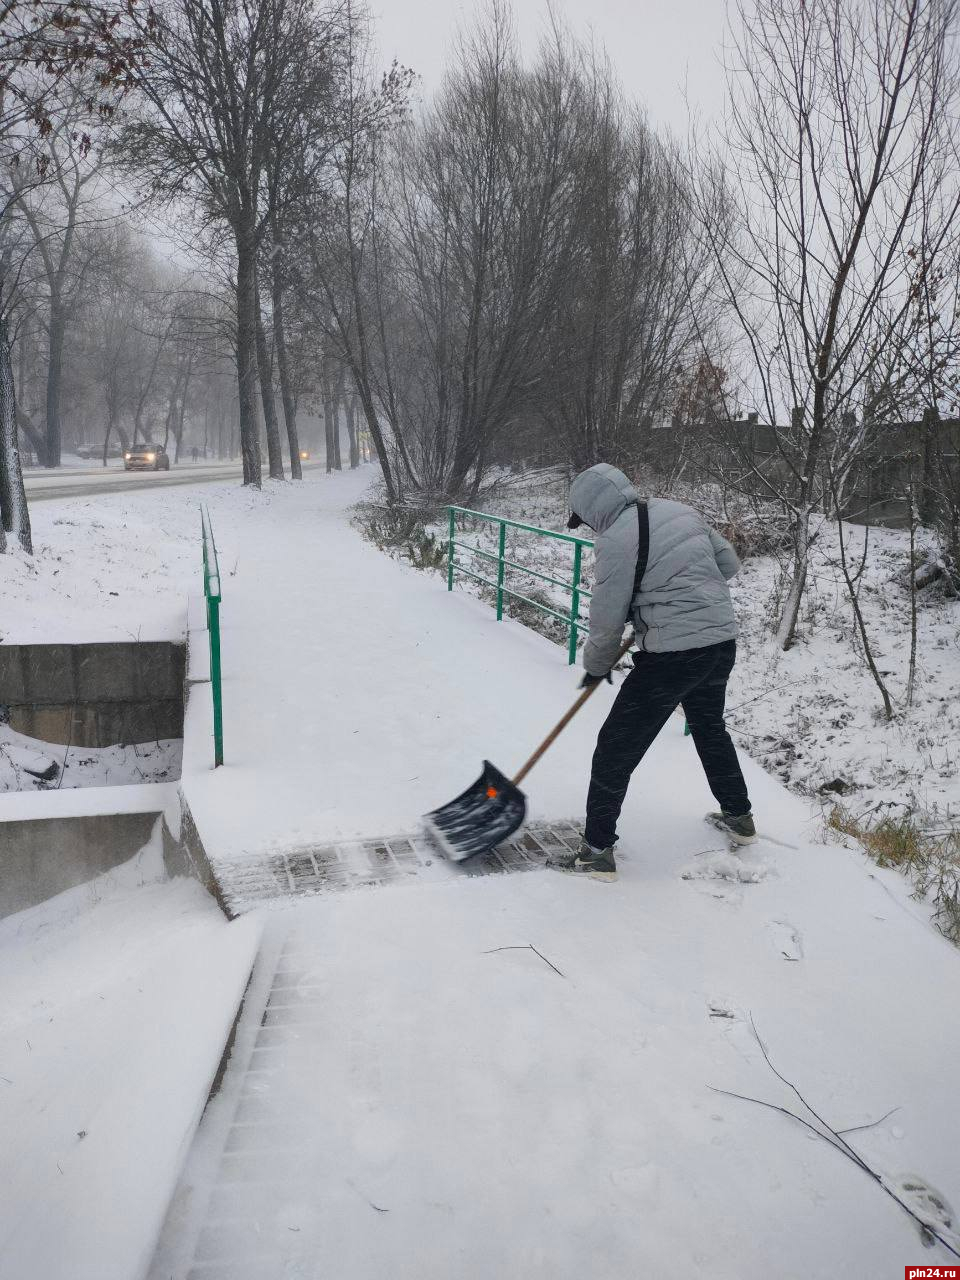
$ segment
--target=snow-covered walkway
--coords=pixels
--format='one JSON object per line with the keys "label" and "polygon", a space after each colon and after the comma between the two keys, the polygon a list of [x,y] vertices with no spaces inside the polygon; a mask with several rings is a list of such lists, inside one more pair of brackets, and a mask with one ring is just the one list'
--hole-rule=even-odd
{"label": "snow-covered walkway", "polygon": [[[153,1280],[414,1280],[629,1280],[641,1276],[808,1280],[830,1276],[901,1277],[904,1266],[951,1261],[943,1246],[925,1249],[915,1224],[866,1173],[785,1115],[711,1091],[715,1087],[798,1109],[763,1058],[754,1024],[776,1066],[818,1111],[902,1197],[943,1225],[960,1196],[954,1069],[960,1058],[960,955],[932,930],[901,878],[844,849],[815,845],[806,807],[747,761],[748,780],[766,841],[734,860],[701,821],[710,799],[691,745],[671,724],[638,773],[624,814],[622,877],[614,886],[543,872],[364,889],[261,910],[267,934],[222,1094],[207,1112],[151,1274]],[[398,566],[359,539],[344,515],[361,482],[348,475],[310,481],[286,499],[282,527],[269,507],[218,531],[223,569],[226,768],[187,781],[188,800],[214,860],[256,859],[283,847],[412,831],[420,814],[471,782],[484,755],[511,770],[574,696],[576,679],[558,648],[429,577]],[[533,818],[578,818],[594,735],[612,695],[604,688],[527,781]]]}

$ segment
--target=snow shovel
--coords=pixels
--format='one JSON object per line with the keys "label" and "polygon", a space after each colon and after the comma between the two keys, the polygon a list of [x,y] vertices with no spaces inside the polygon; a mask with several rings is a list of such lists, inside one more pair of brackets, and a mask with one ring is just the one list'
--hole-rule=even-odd
{"label": "snow shovel", "polygon": [[[486,759],[479,779],[453,800],[424,816],[426,832],[449,860],[458,862],[493,849],[521,827],[526,814],[526,798],[518,786],[597,688],[599,681],[586,688],[511,780]],[[620,661],[635,641],[633,636],[622,645],[616,661]]]}

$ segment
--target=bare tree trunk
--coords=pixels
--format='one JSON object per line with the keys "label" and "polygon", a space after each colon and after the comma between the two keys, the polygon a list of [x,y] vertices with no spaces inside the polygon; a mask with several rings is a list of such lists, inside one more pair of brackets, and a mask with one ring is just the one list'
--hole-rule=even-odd
{"label": "bare tree trunk", "polygon": [[[938,514],[935,477],[936,442],[940,419],[937,407],[929,407],[924,410],[921,428],[923,448],[921,471],[917,508],[920,522],[928,526],[934,523]],[[913,467],[911,461],[911,502],[914,501]]]}
{"label": "bare tree trunk", "polygon": [[322,358],[321,377],[321,393],[323,409],[325,436],[325,469],[327,474],[332,472],[334,465],[334,433],[333,422],[334,418],[333,399],[328,359],[325,354]]}
{"label": "bare tree trunk", "polygon": [[46,442],[44,434],[38,430],[25,410],[18,403],[17,408],[17,420],[20,430],[24,432],[30,444],[36,455],[38,463],[42,466],[46,466],[45,455]]}
{"label": "bare tree trunk", "polygon": [[344,372],[342,364],[332,385],[333,400],[332,404],[333,420],[334,466],[337,471],[342,470],[340,417],[343,398]]}
{"label": "bare tree trunk", "polygon": [[237,348],[239,429],[243,468],[243,483],[260,489],[262,481],[262,464],[256,406],[256,254],[252,235],[238,232],[236,237],[238,258],[237,279]]}
{"label": "bare tree trunk", "polygon": [[[784,650],[789,649],[793,643],[808,572],[810,540],[810,524],[813,508],[812,498],[819,460],[819,437],[814,430],[806,447],[807,468],[803,475],[798,503],[795,508],[792,531],[793,547],[793,568],[791,582],[777,631],[777,645]],[[794,439],[800,441],[803,431],[803,409],[796,406],[792,411],[792,423],[791,432]],[[814,436],[817,436],[817,444],[814,448]]]}
{"label": "bare tree trunk", "polygon": [[261,310],[259,288],[256,289],[256,309],[255,322],[256,348],[262,407],[267,443],[269,474],[271,478],[285,479],[280,436],[273,390],[272,371]]}
{"label": "bare tree trunk", "polygon": [[297,480],[302,479],[302,471],[296,417],[296,407],[290,379],[283,319],[283,287],[279,268],[275,263],[273,271],[272,299],[274,342],[290,460],[291,478]]}
{"label": "bare tree trunk", "polygon": [[6,316],[0,311],[0,552],[6,551],[6,535],[11,534],[19,543],[22,549],[29,554],[33,552],[31,527],[19,453],[15,386]]}
{"label": "bare tree trunk", "polygon": [[223,460],[225,456],[224,435],[225,415],[224,410],[222,390],[218,379],[217,404],[217,456],[218,460]]}
{"label": "bare tree trunk", "polygon": [[357,418],[357,403],[355,393],[351,392],[346,398],[345,404],[346,420],[349,444],[349,457],[351,470],[358,468],[360,463],[360,454]]}
{"label": "bare tree trunk", "polygon": [[909,507],[909,566],[910,588],[910,610],[911,626],[906,699],[907,706],[913,706],[916,674],[918,630],[917,585],[917,571],[915,561],[917,517],[917,507],[915,498],[914,463],[911,457],[910,462],[908,495]]}
{"label": "bare tree trunk", "polygon": [[102,464],[105,468],[108,464],[108,452],[109,442],[113,433],[116,432],[122,454],[129,449],[129,440],[119,420],[119,415],[111,406],[108,410],[108,422],[104,437]]}
{"label": "bare tree trunk", "polygon": [[164,429],[163,450],[167,453],[170,437],[177,412],[177,403],[180,383],[178,377],[169,398],[167,413],[165,418]]}
{"label": "bare tree trunk", "polygon": [[52,468],[61,466],[62,435],[61,412],[63,355],[67,323],[66,310],[59,292],[51,293],[49,327],[49,356],[47,376],[46,405],[45,466]]}
{"label": "bare tree trunk", "polygon": [[883,702],[885,718],[889,722],[893,717],[893,707],[889,692],[875,661],[865,621],[859,603],[859,590],[849,567],[846,552],[843,517],[839,514],[839,504],[832,471],[829,478],[835,504],[838,508],[837,524],[842,571],[853,610],[856,627],[862,643],[865,658],[872,677],[880,693]]}
{"label": "bare tree trunk", "polygon": [[182,383],[179,407],[176,417],[175,442],[175,455],[174,462],[179,463],[181,450],[184,425],[186,400],[190,383],[192,378],[193,360],[192,355],[188,360]]}

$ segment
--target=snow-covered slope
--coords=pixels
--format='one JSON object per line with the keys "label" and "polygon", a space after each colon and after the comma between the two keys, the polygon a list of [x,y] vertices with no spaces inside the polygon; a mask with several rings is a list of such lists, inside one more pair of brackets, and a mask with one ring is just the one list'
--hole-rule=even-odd
{"label": "snow-covered slope", "polygon": [[0,923],[0,1186],[0,1277],[4,1280],[135,1280],[143,1274],[248,977],[261,930],[253,919],[227,924],[213,902],[193,879],[164,880],[158,833],[149,846],[125,866]]}

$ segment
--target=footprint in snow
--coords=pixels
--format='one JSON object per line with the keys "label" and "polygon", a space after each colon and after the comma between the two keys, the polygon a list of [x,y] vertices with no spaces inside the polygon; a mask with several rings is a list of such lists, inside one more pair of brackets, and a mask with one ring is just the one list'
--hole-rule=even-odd
{"label": "footprint in snow", "polygon": [[802,960],[804,955],[802,936],[799,930],[788,921],[775,920],[768,923],[767,928],[778,954],[785,960],[791,962],[797,962]]}
{"label": "footprint in snow", "polygon": [[681,871],[681,878],[687,880],[721,881],[737,884],[748,884],[759,883],[772,873],[773,867],[763,856],[751,851],[735,854],[725,850],[712,849],[696,855],[694,860]]}
{"label": "footprint in snow", "polygon": [[708,1017],[722,1021],[742,1021],[739,1011],[733,1003],[723,998],[715,998],[707,1001]]}
{"label": "footprint in snow", "polygon": [[[941,1235],[952,1239],[956,1232],[956,1215],[945,1197],[922,1178],[911,1174],[902,1174],[884,1180],[886,1185],[905,1202],[921,1221],[934,1229]],[[934,1237],[923,1231],[924,1244],[934,1244]]]}

